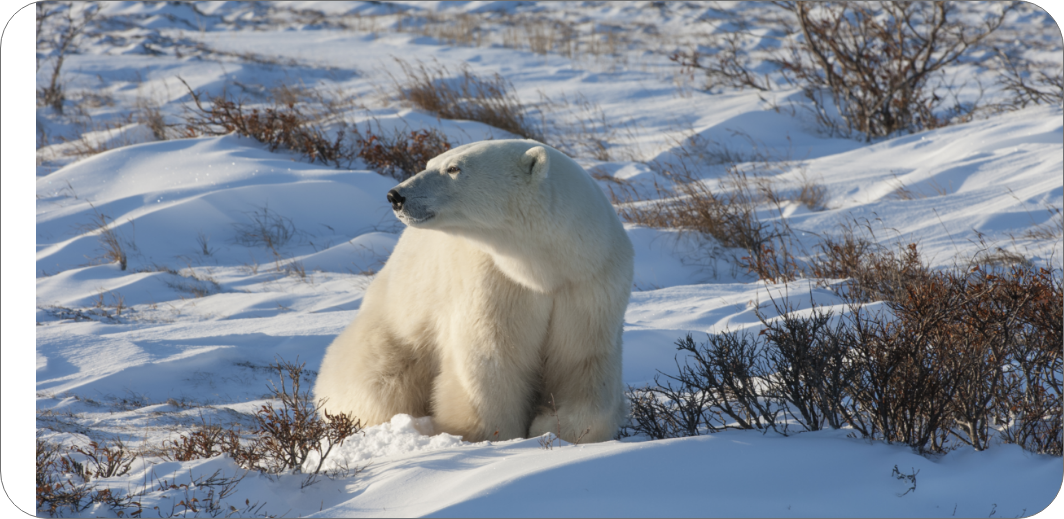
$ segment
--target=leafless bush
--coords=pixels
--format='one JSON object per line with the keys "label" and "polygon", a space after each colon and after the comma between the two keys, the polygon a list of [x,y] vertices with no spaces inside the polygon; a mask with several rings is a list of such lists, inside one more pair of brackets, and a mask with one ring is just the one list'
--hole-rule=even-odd
{"label": "leafless bush", "polygon": [[1002,437],[1006,442],[1015,443],[1028,450],[1060,456],[1064,450],[1062,435],[1062,384],[1064,369],[1060,348],[1064,340],[1064,325],[1060,317],[1064,311],[1064,289],[1060,272],[1015,265],[999,272],[981,272],[985,285],[977,286],[991,296],[981,299],[976,318],[982,319],[988,313],[1001,323],[1005,317],[1012,319],[1011,335],[1006,343],[1007,367],[1001,374],[1003,398],[996,399],[993,420],[999,423]]}
{"label": "leafless bush", "polygon": [[36,45],[37,57],[36,68],[40,70],[42,58],[54,57],[55,61],[49,84],[37,90],[37,98],[40,105],[52,107],[57,114],[62,114],[66,97],[63,85],[60,81],[61,69],[66,57],[76,51],[81,36],[90,25],[99,11],[99,5],[94,2],[76,3],[37,2],[36,7]]}
{"label": "leafless bush", "polygon": [[[785,431],[787,423],[796,422],[808,430],[847,426],[869,438],[905,444],[922,453],[941,453],[952,449],[951,439],[983,451],[994,438],[1040,453],[1062,455],[1062,385],[1064,366],[1059,346],[1064,339],[1064,290],[1060,273],[1023,265],[931,272],[920,282],[897,287],[885,303],[889,313],[872,313],[854,301],[846,314],[837,316],[814,305],[810,316],[799,318],[776,303],[778,318],[770,320],[758,311],[764,330],[757,338],[726,333],[710,336],[708,343],[696,347],[689,336],[677,344],[690,355],[677,371],[649,387],[629,390],[632,413],[629,429],[656,438],[696,435],[732,427]],[[744,420],[745,416],[766,417],[760,423]]]}
{"label": "leafless bush", "polygon": [[[961,104],[950,92],[940,72],[943,68],[958,61],[995,31],[1003,22],[1012,5],[1006,3],[1000,12],[977,28],[956,19],[956,6],[948,2],[881,2],[875,5],[852,3],[830,3],[813,6],[803,2],[779,2],[780,6],[796,18],[803,40],[791,53],[780,57],[779,64],[788,77],[800,84],[815,108],[818,122],[829,128],[836,124],[832,110],[837,109],[846,130],[862,133],[866,140],[895,134],[939,127],[970,117],[975,107]],[[830,94],[833,108],[828,108],[823,92]],[[939,111],[952,98],[954,104]]]}
{"label": "leafless bush", "polygon": [[223,500],[235,494],[237,486],[246,478],[247,472],[239,475],[227,476],[219,469],[209,475],[203,475],[193,478],[190,474],[188,483],[179,483],[175,481],[161,480],[147,491],[171,494],[171,504],[168,510],[160,506],[153,507],[155,513],[160,517],[191,517],[274,517],[263,512],[264,503],[252,503],[247,499],[240,509],[229,503],[223,503]]}
{"label": "leafless bush", "polygon": [[1037,104],[1047,104],[1059,106],[1064,103],[1064,70],[1060,63],[1034,62],[1021,58],[1017,52],[996,48],[995,50],[1003,72],[998,77],[998,82],[1011,96],[1007,104],[999,107],[1005,109],[1018,109]]}
{"label": "leafless bush", "polygon": [[346,438],[361,431],[361,422],[347,414],[341,413],[331,414],[324,408],[325,402],[314,402],[308,391],[301,391],[300,386],[305,364],[296,364],[282,359],[269,366],[279,377],[280,386],[273,384],[270,389],[276,399],[280,401],[280,408],[269,402],[262,406],[256,415],[258,436],[251,450],[261,453],[264,470],[273,473],[294,469],[300,471],[312,451],[318,455],[318,465],[309,474],[317,474],[334,447],[342,445]]}
{"label": "leafless bush", "polygon": [[778,301],[772,301],[779,318],[770,321],[758,308],[758,317],[764,326],[763,337],[772,347],[765,350],[768,370],[774,374],[769,379],[768,392],[787,402],[787,413],[806,430],[820,430],[826,425],[834,429],[839,429],[850,422],[846,401],[848,389],[852,387],[860,373],[851,362],[849,356],[850,347],[844,339],[844,322],[834,317],[833,312],[814,306],[808,317],[797,317]]}
{"label": "leafless bush", "polygon": [[870,227],[865,227],[866,233],[861,233],[856,225],[846,225],[838,236],[824,236],[815,247],[815,253],[808,263],[808,271],[814,277],[824,279],[845,279],[844,296],[852,301],[867,302],[886,300],[899,300],[905,297],[909,287],[925,283],[932,277],[931,270],[921,259],[917,245],[912,243],[895,251],[878,244]]}
{"label": "leafless bush", "polygon": [[794,279],[800,271],[785,237],[790,234],[784,222],[764,222],[757,216],[758,206],[778,196],[767,183],[754,182],[743,169],[734,166],[729,168],[726,179],[717,182],[715,187],[708,181],[697,178],[688,170],[668,170],[661,172],[672,184],[668,187],[656,184],[656,197],[639,199],[620,185],[621,198],[614,191],[614,199],[621,202],[617,212],[626,221],[655,228],[671,228],[711,237],[725,247],[741,248],[748,254],[741,259],[742,265],[762,278],[774,282]]}
{"label": "leafless bush", "polygon": [[91,476],[98,478],[105,478],[124,475],[129,472],[131,466],[138,456],[130,451],[120,439],[116,438],[111,445],[102,445],[95,441],[91,441],[86,448],[74,446],[70,450],[86,457],[86,469],[84,473],[86,477]]}
{"label": "leafless bush", "polygon": [[41,60],[44,56],[42,50],[51,43],[50,39],[51,35],[47,26],[54,17],[69,7],[69,4],[62,4],[50,2],[38,2],[36,5],[36,14],[35,18],[36,28],[36,70],[40,71]]}
{"label": "leafless bush", "polygon": [[[852,349],[852,360],[861,375],[850,389],[852,415],[860,418],[855,428],[866,436],[906,444],[921,452],[942,452],[951,422],[950,408],[958,380],[958,372],[953,370],[956,357],[949,355],[949,336],[936,326],[943,316],[919,311],[895,324],[889,323],[884,316],[864,316],[857,309],[851,323],[853,328],[849,342]],[[941,287],[933,286],[917,294],[916,304],[927,305],[927,293]],[[920,310],[932,310],[928,305]]]}
{"label": "leafless bush", "polygon": [[208,458],[224,454],[228,454],[235,459],[246,459],[247,455],[243,453],[239,428],[234,427],[226,428],[219,426],[204,423],[193,431],[179,436],[177,439],[164,441],[161,451],[163,457],[175,461],[188,461],[197,459]]}
{"label": "leafless bush", "polygon": [[419,108],[449,119],[461,119],[478,121],[525,138],[543,141],[543,134],[526,115],[526,109],[514,92],[509,81],[497,74],[490,78],[479,77],[468,65],[462,65],[457,72],[439,63],[428,65],[420,61],[415,66],[397,58],[405,76],[402,82],[395,78],[395,85],[400,97]]}
{"label": "leafless bush", "polygon": [[[279,377],[278,383],[271,382],[269,389],[272,395],[279,403],[269,402],[260,407],[255,417],[256,427],[246,432],[235,425],[229,428],[206,424],[163,444],[161,451],[165,458],[182,462],[226,454],[243,468],[275,474],[290,470],[304,472],[310,476],[305,485],[318,473],[334,447],[341,446],[349,436],[359,433],[362,429],[361,422],[344,413],[331,414],[324,406],[324,401],[314,402],[309,392],[301,389],[301,383],[306,380],[305,363],[297,364],[280,359],[265,368]],[[314,470],[302,470],[311,453],[317,453],[318,463]]]}
{"label": "leafless bush", "polygon": [[444,135],[434,129],[426,129],[411,131],[407,133],[396,131],[389,136],[382,131],[375,134],[368,128],[365,133],[360,133],[358,140],[359,149],[358,156],[382,175],[391,176],[397,180],[402,181],[425,169],[427,162],[452,147]]}
{"label": "leafless bush", "polygon": [[[76,516],[98,502],[106,506],[119,518],[127,514],[131,517],[139,517],[142,511],[140,502],[135,500],[136,496],[128,492],[118,492],[106,487],[101,489],[89,483],[93,477],[103,478],[127,474],[137,455],[131,452],[117,439],[112,446],[102,446],[93,440],[87,447],[72,447],[69,454],[61,454],[61,447],[44,441],[38,438],[36,442],[36,509],[39,514],[51,516],[62,516],[65,512]],[[74,452],[84,458],[84,462],[77,461]]]}
{"label": "leafless bush", "polygon": [[92,504],[90,487],[85,484],[75,484],[72,480],[63,481],[55,478],[42,485],[38,483],[36,495],[36,504],[37,512],[51,516],[60,516],[66,510],[75,515],[80,513]]}
{"label": "leafless bush", "polygon": [[85,485],[74,484],[72,480],[63,481],[60,469],[61,464],[65,459],[61,453],[59,446],[37,438],[36,443],[36,507],[38,514],[42,512],[54,516],[60,513],[65,508],[76,514],[89,505],[84,503],[90,491]]}
{"label": "leafless bush", "polygon": [[756,342],[749,336],[736,333],[723,333],[708,336],[708,343],[697,344],[690,334],[676,342],[677,349],[688,355],[683,362],[677,359],[677,374],[660,373],[663,379],[656,376],[652,386],[627,389],[631,407],[631,420],[627,428],[634,432],[656,439],[690,436],[730,429],[752,429],[786,431],[781,421],[784,402],[768,394],[764,389],[768,373],[764,357],[759,353]]}
{"label": "leafless bush", "polygon": [[336,133],[335,138],[329,138],[312,117],[303,112],[291,98],[285,103],[276,103],[263,109],[245,107],[242,101],[230,99],[226,93],[208,99],[205,107],[201,94],[197,93],[182,79],[192,99],[193,106],[186,106],[185,125],[185,134],[189,137],[235,133],[252,138],[267,145],[272,152],[280,147],[301,154],[311,162],[318,162],[344,168],[351,164],[357,153],[353,144],[347,138],[347,129],[342,126]]}
{"label": "leafless bush", "polygon": [[750,88],[761,91],[772,91],[772,81],[767,74],[758,74],[752,70],[756,66],[744,45],[743,33],[723,33],[715,43],[719,50],[709,55],[697,50],[683,51],[675,51],[669,56],[670,60],[681,66],[681,73],[686,73],[691,70],[701,70],[706,76],[705,90],[716,91],[725,88],[743,89]]}
{"label": "leafless bush", "polygon": [[[978,49],[987,50],[987,39],[1001,26],[1014,4],[1004,3],[980,24],[969,23],[959,14],[956,2],[808,2],[774,1],[779,11],[761,22],[779,36],[782,45],[749,47],[743,41],[748,27],[741,19],[731,22],[737,27],[715,32],[715,52],[681,51],[670,56],[684,70],[702,70],[707,76],[707,89],[733,88],[769,91],[782,82],[801,87],[820,126],[831,133],[862,136],[865,140],[934,128],[968,120],[980,107],[981,100],[962,102],[958,96],[959,85],[953,84],[943,69],[961,62]],[[1059,75],[1045,73],[1044,65],[1027,71],[1028,63],[1003,54],[1006,72],[1001,83],[1024,103],[1052,99],[1058,91]]]}
{"label": "leafless bush", "polygon": [[[131,463],[137,456],[119,441],[103,446],[94,442],[85,447],[71,447],[68,454],[62,454],[62,448],[37,438],[37,514],[52,516],[80,515],[94,505],[105,505],[113,515],[119,517],[140,517],[143,512],[141,498],[158,493],[162,499],[171,498],[171,506],[168,510],[159,505],[152,508],[161,517],[189,516],[232,517],[263,517],[262,505],[248,501],[238,508],[222,501],[234,494],[237,486],[246,475],[224,476],[220,470],[193,478],[190,473],[188,484],[164,479],[154,480],[138,491],[101,487],[90,479],[127,475]],[[198,431],[191,436],[196,445],[181,445],[177,442],[162,451],[165,458],[186,461],[215,454],[204,439],[211,435],[200,435]],[[237,442],[228,442],[222,434],[219,438],[226,448]]]}

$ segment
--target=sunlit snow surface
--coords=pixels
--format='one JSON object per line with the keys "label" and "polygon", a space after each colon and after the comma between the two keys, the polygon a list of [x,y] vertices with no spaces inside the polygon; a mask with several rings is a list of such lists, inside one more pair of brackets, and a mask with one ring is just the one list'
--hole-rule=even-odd
{"label": "sunlit snow surface", "polygon": [[[357,314],[365,288],[391,252],[402,229],[384,199],[395,181],[356,164],[351,171],[303,161],[236,135],[155,142],[143,124],[97,135],[114,149],[79,160],[64,157],[65,143],[51,143],[36,179],[36,427],[45,439],[69,445],[120,436],[130,445],[156,445],[202,423],[251,425],[251,416],[268,397],[266,365],[278,358],[302,362],[316,372],[327,345]],[[1021,254],[1035,265],[1061,268],[1062,243],[1023,237],[1026,230],[1052,223],[1049,208],[1064,207],[1064,117],[1060,107],[1041,106],[871,144],[818,134],[802,115],[773,111],[753,92],[714,94],[676,89],[663,56],[609,67],[498,47],[459,47],[409,33],[338,30],[325,25],[241,26],[226,21],[255,18],[253,6],[234,3],[203,4],[199,14],[177,4],[108,3],[105,14],[129,16],[141,30],[203,43],[216,50],[280,58],[283,64],[146,54],[137,44],[94,43],[65,63],[70,89],[92,88],[112,95],[116,103],[95,108],[94,117],[105,120],[151,95],[173,115],[189,100],[178,75],[194,88],[216,94],[235,85],[336,87],[361,98],[369,110],[349,114],[361,124],[372,119],[388,128],[437,128],[455,144],[510,135],[477,122],[439,120],[382,96],[400,69],[391,57],[469,65],[480,74],[501,73],[530,104],[545,95],[583,95],[616,121],[630,121],[634,130],[626,142],[639,156],[616,154],[608,161],[577,157],[585,167],[647,186],[657,178],[641,161],[669,161],[678,137],[696,134],[739,153],[754,154],[751,142],[774,159],[793,159],[776,180],[785,186],[808,178],[827,189],[824,211],[784,207],[790,226],[806,247],[846,225],[869,226],[887,246],[917,242],[924,257],[940,268],[962,263],[986,246]],[[538,439],[472,444],[432,430],[431,423],[401,415],[346,442],[325,464],[349,473],[301,489],[302,475],[246,476],[230,501],[265,503],[264,513],[292,516],[555,516],[1011,516],[1036,514],[1055,498],[1063,477],[1061,460],[998,444],[983,453],[962,447],[940,457],[921,457],[900,446],[852,438],[845,430],[782,436],[757,432],[730,432],[688,439],[543,446]],[[782,286],[756,282],[725,252],[713,258],[712,246],[685,235],[627,225],[636,253],[635,281],[624,330],[624,381],[637,386],[674,367],[676,338],[760,326],[756,310],[773,319],[775,299],[802,313],[813,303],[846,311],[834,293],[806,279]],[[214,472],[239,473],[226,458],[183,462],[138,461],[130,474],[98,483],[137,490],[151,480],[183,481]],[[703,13],[695,8],[569,4],[566,8],[592,20],[645,21],[682,29]],[[294,235],[276,251],[239,240],[239,230],[265,211],[288,220]],[[85,228],[96,215],[107,215],[128,255],[128,268],[101,261],[101,241]],[[376,14],[385,7],[359,3],[295,2],[294,6],[344,13]],[[411,2],[408,9],[552,9],[490,2],[456,2],[450,7]],[[76,130],[41,107],[37,121],[56,136]],[[890,474],[895,466],[906,474],[918,471],[916,491]],[[169,509],[172,498],[153,493],[143,504]],[[801,104],[800,94],[783,91],[778,102]],[[1027,14],[1031,29],[1050,20]],[[901,185],[917,196],[895,196]]]}

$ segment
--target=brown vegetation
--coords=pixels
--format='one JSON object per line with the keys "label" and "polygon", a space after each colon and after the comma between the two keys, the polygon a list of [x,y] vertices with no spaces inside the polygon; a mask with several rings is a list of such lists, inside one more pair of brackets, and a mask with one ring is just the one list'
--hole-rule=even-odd
{"label": "brown vegetation", "polygon": [[489,78],[477,76],[468,65],[462,65],[456,73],[439,63],[428,65],[422,62],[413,65],[397,58],[405,76],[402,82],[396,79],[396,87],[402,98],[420,109],[434,113],[443,118],[478,121],[506,131],[523,138],[545,141],[542,132],[526,116],[526,109],[514,92],[511,82],[497,74]]}
{"label": "brown vegetation", "polygon": [[[1064,366],[1059,346],[1064,340],[1064,290],[1060,273],[1021,265],[1000,268],[976,266],[968,270],[931,272],[921,265],[913,247],[901,263],[921,272],[918,280],[897,275],[899,264],[880,259],[871,262],[871,272],[851,278],[843,295],[851,299],[849,311],[841,316],[815,306],[808,318],[796,318],[775,302],[780,317],[772,320],[760,313],[764,331],[757,337],[732,333],[709,335],[707,343],[696,345],[690,335],[676,344],[687,356],[674,373],[648,387],[629,389],[633,409],[629,430],[656,438],[696,435],[730,428],[771,429],[786,434],[790,425],[797,424],[806,430],[848,426],[865,437],[909,445],[919,452],[945,452],[962,443],[983,451],[993,439],[1018,445],[1033,452],[1062,455],[1062,385]],[[889,315],[865,310],[859,304],[872,290],[884,296]]]}
{"label": "brown vegetation", "polygon": [[246,108],[242,101],[230,99],[226,93],[216,97],[208,97],[206,107],[201,94],[197,93],[182,80],[188,90],[194,105],[188,108],[185,118],[185,132],[187,137],[206,135],[224,135],[233,133],[252,138],[267,145],[271,151],[283,148],[300,154],[310,161],[342,167],[349,166],[357,154],[345,136],[347,131],[342,126],[336,133],[335,138],[330,138],[311,117],[301,111],[293,98],[266,108]]}
{"label": "brown vegetation", "polygon": [[333,448],[342,445],[347,438],[362,431],[361,422],[345,413],[332,414],[324,407],[325,401],[314,402],[309,392],[301,389],[301,381],[306,378],[304,364],[296,364],[281,359],[267,367],[279,377],[279,383],[271,383],[270,390],[278,405],[271,401],[261,406],[255,416],[256,428],[246,432],[235,426],[227,428],[206,424],[163,445],[164,458],[185,461],[227,454],[244,468],[274,474],[290,470],[301,472],[311,453],[316,453],[318,462],[315,468],[306,472],[310,482],[317,475]]}
{"label": "brown vegetation", "polygon": [[423,129],[406,133],[397,131],[388,137],[383,131],[378,134],[367,132],[358,136],[359,151],[358,155],[367,165],[383,175],[392,177],[401,182],[424,170],[429,160],[450,149],[451,145],[443,134],[433,129]]}
{"label": "brown vegetation", "polygon": [[135,248],[135,244],[130,240],[126,240],[120,237],[115,229],[116,225],[112,218],[100,212],[90,203],[93,213],[91,221],[78,227],[79,232],[97,234],[102,251],[101,255],[94,259],[119,264],[121,270],[127,270],[127,259],[126,248]]}
{"label": "brown vegetation", "polygon": [[[292,471],[306,474],[303,487],[316,483],[325,461],[333,450],[362,429],[360,422],[347,414],[327,412],[322,401],[314,403],[308,391],[301,390],[301,382],[308,379],[303,365],[280,360],[266,367],[280,378],[278,383],[269,385],[274,400],[264,404],[255,415],[256,425],[252,430],[243,430],[237,425],[226,427],[206,423],[172,440],[166,441],[153,453],[167,460],[186,461],[227,455],[245,469],[274,474]],[[117,439],[108,444],[92,441],[86,447],[73,446],[64,454],[62,448],[37,438],[36,484],[37,511],[54,517],[68,513],[77,515],[97,503],[104,503],[118,516],[138,517],[142,511],[138,499],[148,493],[172,490],[185,491],[185,498],[173,504],[173,510],[156,510],[161,514],[177,515],[205,512],[214,517],[259,515],[262,506],[248,502],[246,508],[223,510],[221,500],[232,494],[243,476],[221,477],[218,472],[208,477],[200,477],[187,484],[179,485],[163,480],[138,492],[114,490],[92,483],[93,478],[110,478],[127,474],[135,460],[142,456]],[[360,469],[356,467],[329,472],[328,477],[347,476],[358,473]],[[302,469],[312,453],[316,453],[317,464],[309,470]],[[206,492],[197,498],[195,492]]]}
{"label": "brown vegetation", "polygon": [[[780,46],[751,48],[743,45],[748,27],[741,19],[731,23],[735,28],[717,30],[710,37],[717,52],[709,54],[695,50],[675,52],[669,58],[680,66],[683,73],[697,69],[706,75],[706,89],[733,88],[772,91],[782,82],[802,88],[819,126],[828,132],[871,139],[935,128],[968,120],[980,110],[1014,110],[1031,104],[1058,103],[1064,98],[1064,76],[1058,64],[1026,61],[1013,49],[1005,50],[990,40],[1015,5],[1007,3],[978,24],[967,20],[954,2],[818,2],[774,1],[778,11],[760,22],[782,36]],[[981,99],[963,101],[957,96],[960,89],[945,73],[945,69],[963,62],[981,51],[994,56],[983,64],[1001,70],[998,81],[1010,98],[990,106]],[[754,72],[762,62],[776,67],[772,73]]]}
{"label": "brown vegetation", "polygon": [[99,5],[93,2],[86,2],[79,5],[73,2],[62,3],[52,2],[37,2],[36,7],[36,47],[37,55],[36,68],[40,69],[42,56],[54,57],[55,61],[48,86],[37,89],[38,105],[49,106],[58,114],[63,113],[66,94],[60,78],[62,67],[67,56],[76,51],[81,36],[90,25],[99,11]]}

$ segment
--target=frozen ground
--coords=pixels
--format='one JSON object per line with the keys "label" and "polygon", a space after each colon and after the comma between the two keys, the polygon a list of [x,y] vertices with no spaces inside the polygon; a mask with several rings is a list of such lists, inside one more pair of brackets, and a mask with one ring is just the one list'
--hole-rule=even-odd
{"label": "frozen ground", "polygon": [[[29,475],[29,461],[13,468],[10,453],[28,453],[30,419],[44,439],[70,446],[118,436],[134,447],[154,446],[201,422],[246,424],[267,395],[265,366],[277,356],[317,368],[327,344],[356,316],[365,289],[402,232],[383,196],[395,182],[356,163],[350,170],[312,164],[237,135],[157,141],[135,108],[149,104],[174,121],[190,98],[176,77],[205,92],[238,91],[253,103],[277,85],[303,86],[359,100],[335,116],[359,124],[372,120],[386,127],[437,128],[454,144],[509,134],[477,122],[440,120],[390,99],[388,74],[401,74],[395,56],[502,74],[525,102],[581,96],[608,114],[613,138],[607,156],[576,156],[590,170],[645,185],[656,178],[646,163],[674,159],[677,139],[696,135],[739,157],[779,164],[773,181],[784,187],[811,180],[827,190],[822,211],[792,203],[781,210],[804,246],[848,223],[868,224],[884,244],[916,243],[935,267],[949,267],[987,248],[1021,255],[1035,265],[1061,269],[1062,240],[1025,237],[1025,231],[1054,225],[1052,209],[1064,206],[1064,117],[1060,106],[1040,106],[874,143],[822,136],[805,117],[774,110],[754,92],[705,93],[691,87],[659,51],[699,35],[695,19],[717,12],[701,5],[505,5],[496,2],[406,3],[393,7],[354,2],[285,2],[265,7],[229,2],[186,5],[115,2],[101,12],[114,22],[108,32],[91,36],[63,65],[69,92],[82,108],[62,115],[36,108],[35,235],[25,232],[29,161],[25,147],[12,151],[11,142],[30,143],[29,91],[16,101],[27,113],[18,120],[9,116],[12,42],[4,35],[4,325],[4,485],[14,502],[29,511],[29,487],[11,486]],[[980,453],[964,446],[936,459],[917,455],[904,447],[852,438],[845,429],[783,436],[735,431],[695,438],[544,447],[538,439],[472,444],[447,435],[425,436],[411,417],[400,416],[347,442],[327,466],[365,467],[362,472],[302,487],[300,475],[246,476],[229,500],[233,504],[260,503],[259,513],[288,516],[543,515],[646,516],[1027,516],[1053,502],[1064,478],[1061,460],[1002,444]],[[723,252],[710,259],[706,246],[667,232],[628,225],[637,252],[635,284],[624,328],[624,382],[636,386],[673,367],[674,341],[684,335],[761,326],[754,311],[773,295],[796,306],[840,304],[833,293],[806,279],[783,286],[756,281]],[[604,31],[612,24],[653,25],[657,31],[635,31],[609,51],[546,56],[501,45],[452,45],[441,38],[394,30],[402,12],[444,11],[451,14],[499,8],[568,20]],[[180,463],[146,457],[129,474],[99,483],[136,492],[162,479],[181,483],[220,470],[227,476],[242,473],[231,460],[220,458]],[[273,251],[239,238],[243,227],[270,214],[286,218],[293,237]],[[127,270],[103,259],[99,238],[86,227],[101,214],[114,221],[114,235],[127,252]],[[1024,38],[1060,41],[1052,21],[1030,5],[1008,28]],[[185,495],[151,491],[142,500],[147,518]],[[781,89],[772,102],[801,109],[801,95]],[[988,79],[991,72],[974,66],[955,71],[959,76]],[[891,476],[893,467],[917,475],[915,486]],[[34,266],[13,254],[35,244]],[[108,148],[97,154],[76,153],[78,143]],[[35,342],[33,381],[28,370],[30,340]],[[35,297],[32,339],[27,297]],[[726,6],[757,14],[762,5]],[[37,72],[37,86],[48,80],[49,66]],[[32,418],[23,402],[35,401]]]}

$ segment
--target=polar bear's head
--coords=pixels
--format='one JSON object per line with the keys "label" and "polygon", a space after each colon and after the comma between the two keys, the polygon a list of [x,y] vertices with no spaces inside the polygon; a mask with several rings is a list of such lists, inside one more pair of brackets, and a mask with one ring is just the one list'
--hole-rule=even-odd
{"label": "polar bear's head", "polygon": [[499,228],[510,224],[514,217],[543,209],[544,190],[540,188],[550,169],[550,159],[546,147],[533,141],[515,140],[483,141],[454,148],[430,160],[425,170],[401,183],[386,194],[397,217],[409,227],[455,231]]}
{"label": "polar bear's head", "polygon": [[436,231],[455,237],[489,255],[500,272],[516,282],[538,292],[548,293],[572,280],[588,278],[618,262],[627,262],[630,273],[633,250],[624,228],[600,186],[579,164],[558,150],[531,140],[497,140],[473,143],[453,149],[430,160],[424,170],[390,190],[387,196],[397,217],[415,232],[403,236],[426,236],[421,229]]}

